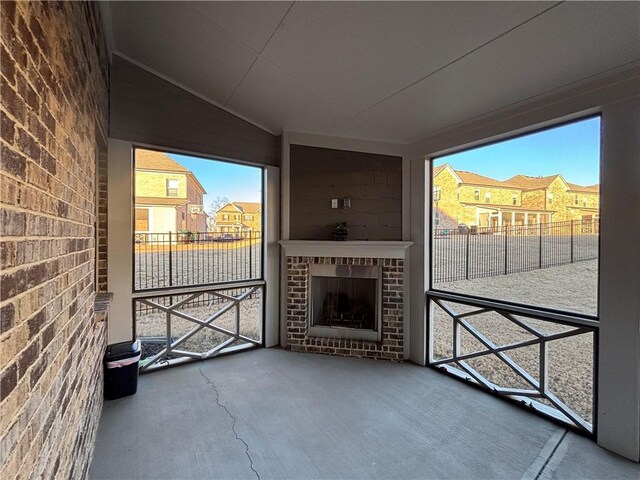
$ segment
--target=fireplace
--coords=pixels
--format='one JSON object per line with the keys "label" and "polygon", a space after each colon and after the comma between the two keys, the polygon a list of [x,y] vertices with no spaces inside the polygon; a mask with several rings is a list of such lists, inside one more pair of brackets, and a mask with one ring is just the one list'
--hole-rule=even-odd
{"label": "fireplace", "polygon": [[309,266],[309,287],[310,291],[308,309],[308,336],[321,337],[355,339],[379,342],[381,338],[381,304],[382,270],[379,265],[347,265],[313,264]]}
{"label": "fireplace", "polygon": [[281,244],[284,250],[282,294],[282,346],[292,351],[388,360],[402,362],[405,354],[405,306],[404,299],[407,251],[412,242],[380,241],[322,241],[282,240]]}

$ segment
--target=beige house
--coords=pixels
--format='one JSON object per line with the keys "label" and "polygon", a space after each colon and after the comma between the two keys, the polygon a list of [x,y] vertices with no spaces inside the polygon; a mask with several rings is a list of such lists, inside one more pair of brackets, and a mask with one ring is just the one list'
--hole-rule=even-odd
{"label": "beige house", "polygon": [[438,228],[454,228],[460,224],[482,227],[497,227],[515,225],[527,225],[574,220],[593,222],[599,218],[599,185],[581,186],[567,182],[560,174],[544,177],[535,177],[520,175],[501,181],[471,172],[453,169],[448,163],[434,168],[433,175],[433,184],[434,222]]}
{"label": "beige house", "polygon": [[246,234],[250,232],[261,232],[262,222],[262,204],[258,202],[230,202],[216,211],[216,232],[223,233]]}
{"label": "beige house", "polygon": [[203,196],[206,192],[194,174],[183,166],[163,153],[149,150],[137,149],[135,157],[135,233],[163,233],[183,231],[200,232],[206,231],[206,221],[208,216],[203,209]]}

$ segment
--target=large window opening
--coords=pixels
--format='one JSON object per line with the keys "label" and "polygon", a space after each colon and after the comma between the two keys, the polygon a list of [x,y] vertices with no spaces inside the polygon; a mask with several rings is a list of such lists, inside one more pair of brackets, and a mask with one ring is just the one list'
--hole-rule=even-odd
{"label": "large window opening", "polygon": [[134,219],[132,244],[134,268],[133,286],[135,332],[143,344],[142,370],[196,358],[205,358],[229,351],[262,344],[263,320],[263,262],[262,233],[263,227],[262,202],[263,170],[257,167],[148,149],[136,148],[134,152]]}
{"label": "large window opening", "polygon": [[432,159],[432,186],[439,194],[430,196],[431,226],[431,283],[429,291],[429,363],[459,377],[533,407],[538,411],[585,432],[593,432],[595,359],[597,328],[599,223],[600,117],[594,117]]}

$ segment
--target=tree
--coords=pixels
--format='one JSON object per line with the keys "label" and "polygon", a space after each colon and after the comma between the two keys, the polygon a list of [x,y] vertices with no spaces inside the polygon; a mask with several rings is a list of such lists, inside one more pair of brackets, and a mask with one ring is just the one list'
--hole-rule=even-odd
{"label": "tree", "polygon": [[207,214],[210,216],[207,219],[207,228],[209,232],[215,230],[216,223],[217,217],[216,212],[225,205],[229,203],[229,199],[226,197],[217,196],[210,204],[207,210]]}

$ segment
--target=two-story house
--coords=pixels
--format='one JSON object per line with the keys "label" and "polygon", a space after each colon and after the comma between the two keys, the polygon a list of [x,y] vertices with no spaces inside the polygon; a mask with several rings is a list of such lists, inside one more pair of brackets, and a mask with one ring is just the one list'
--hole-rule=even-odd
{"label": "two-story house", "polygon": [[433,175],[433,189],[434,223],[437,228],[454,228],[461,224],[482,227],[494,227],[514,225],[531,225],[572,220],[594,221],[599,216],[599,185],[581,186],[567,182],[560,174],[544,177],[534,177],[518,175],[503,181],[498,180],[470,172],[453,169],[450,165],[445,164],[434,168]]}
{"label": "two-story house", "polygon": [[192,172],[165,154],[156,151],[137,149],[135,156],[135,233],[163,233],[184,231],[199,232],[206,232],[206,221],[208,216],[203,209],[203,195],[207,192]]}
{"label": "two-story house", "polygon": [[260,232],[262,224],[262,205],[258,202],[229,202],[216,211],[216,232],[223,233],[230,233],[244,235],[250,232]]}

